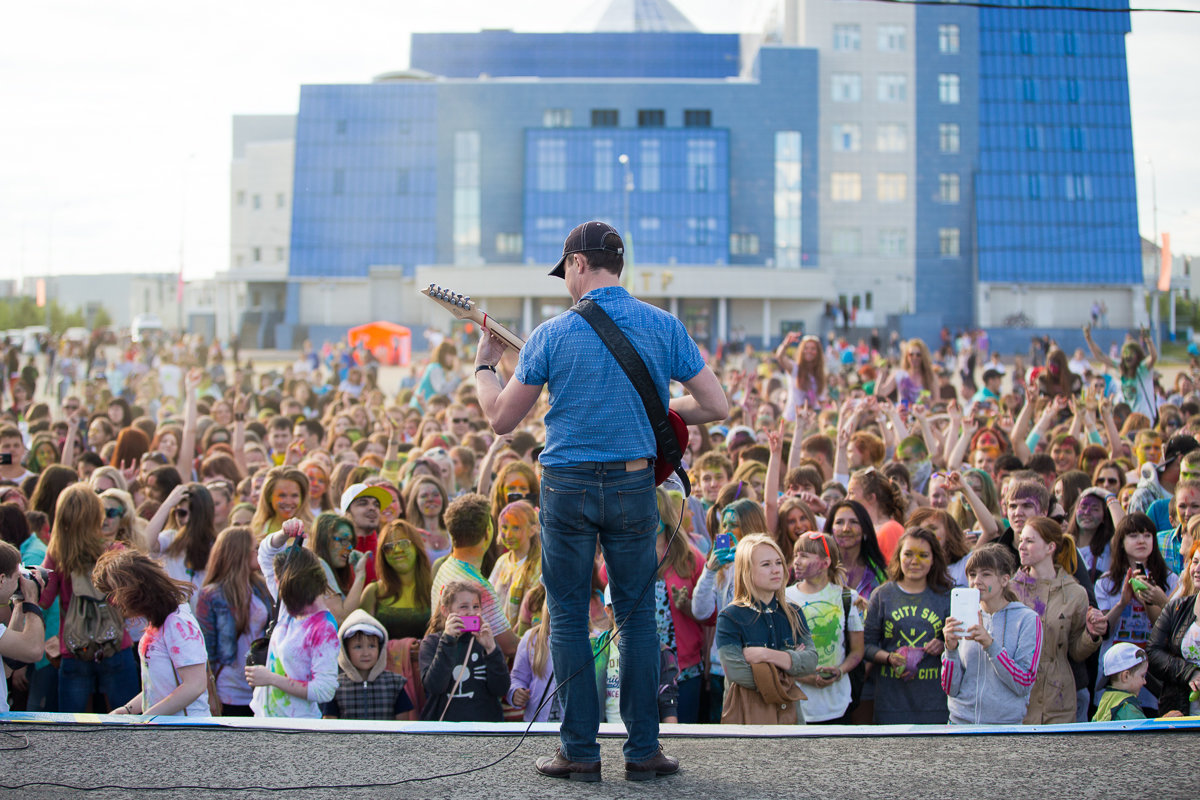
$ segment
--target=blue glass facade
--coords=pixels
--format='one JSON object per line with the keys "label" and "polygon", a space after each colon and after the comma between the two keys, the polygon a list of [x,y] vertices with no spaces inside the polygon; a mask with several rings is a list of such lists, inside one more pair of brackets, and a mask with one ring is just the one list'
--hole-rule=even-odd
{"label": "blue glass facade", "polygon": [[403,85],[380,84],[357,86],[302,86],[297,122],[289,274],[300,277],[366,277],[370,265],[430,263],[434,258],[437,229],[435,211],[438,194],[436,95],[433,84]]}
{"label": "blue glass facade", "polygon": [[668,33],[517,33],[510,31],[485,31],[477,33],[414,33],[411,42],[411,67],[445,77],[475,79],[485,75],[492,77],[535,76],[541,78],[664,78],[717,79],[737,76],[739,72],[739,36],[734,34]]}
{"label": "blue glass facade", "polygon": [[[601,128],[579,129],[553,128],[527,131],[525,158],[524,240],[526,257],[540,263],[553,263],[561,254],[565,231],[584,219],[602,219],[629,233],[628,239],[634,262],[700,264],[726,263],[729,252],[729,185],[728,130],[711,128]],[[627,156],[627,166],[619,162],[621,155]]]}
{"label": "blue glass facade", "polygon": [[[1076,0],[1049,0],[1063,10],[1026,10],[1012,0],[1010,9],[979,9],[979,168],[975,183],[979,280],[1063,284],[1134,284],[1142,281],[1124,35],[1130,31],[1128,13],[1090,13],[1069,10]],[[1099,0],[1099,6],[1126,9],[1124,0]]]}
{"label": "blue glass facade", "polygon": [[[940,314],[947,326],[966,326],[974,320],[974,176],[978,167],[979,111],[978,11],[948,4],[917,7],[915,14],[916,58],[916,188],[915,309],[918,314]],[[957,181],[957,198],[943,193],[943,181]],[[958,250],[951,249],[948,231],[958,231]],[[953,83],[948,77],[957,77],[958,95],[948,92]]]}

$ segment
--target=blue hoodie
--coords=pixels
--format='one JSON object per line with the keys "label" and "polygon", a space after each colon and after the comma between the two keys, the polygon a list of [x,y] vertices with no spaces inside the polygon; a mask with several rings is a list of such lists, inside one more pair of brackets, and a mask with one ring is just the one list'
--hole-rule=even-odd
{"label": "blue hoodie", "polygon": [[1042,647],[1042,625],[1040,617],[1030,608],[1015,600],[992,615],[983,612],[983,624],[994,639],[986,650],[976,642],[960,638],[957,649],[943,651],[941,676],[942,686],[948,697],[950,724],[1021,724],[1026,716],[1031,690],[1036,678]]}

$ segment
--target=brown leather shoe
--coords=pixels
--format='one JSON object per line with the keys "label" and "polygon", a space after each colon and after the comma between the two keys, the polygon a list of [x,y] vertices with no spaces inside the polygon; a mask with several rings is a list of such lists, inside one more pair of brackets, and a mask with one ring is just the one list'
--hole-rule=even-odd
{"label": "brown leather shoe", "polygon": [[548,777],[557,778],[565,778],[570,780],[588,782],[597,782],[601,780],[601,765],[600,761],[592,762],[578,762],[567,760],[559,747],[553,757],[544,757],[537,759],[535,766],[538,772]]}
{"label": "brown leather shoe", "polygon": [[661,746],[655,755],[643,761],[625,763],[625,779],[632,781],[641,781],[652,780],[658,777],[675,774],[679,769],[679,761],[675,758],[665,755]]}

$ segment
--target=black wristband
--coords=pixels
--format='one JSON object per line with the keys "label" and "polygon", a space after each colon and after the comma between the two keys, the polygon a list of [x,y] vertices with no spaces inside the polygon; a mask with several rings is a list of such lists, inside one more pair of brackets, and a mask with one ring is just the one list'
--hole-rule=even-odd
{"label": "black wristband", "polygon": [[481,371],[485,370],[489,370],[495,374],[496,372],[496,367],[493,365],[486,364],[482,364],[475,367],[475,373],[477,374]]}
{"label": "black wristband", "polygon": [[21,607],[24,613],[28,614],[32,614],[36,616],[44,622],[45,622],[44,611],[38,604],[27,600],[22,603]]}

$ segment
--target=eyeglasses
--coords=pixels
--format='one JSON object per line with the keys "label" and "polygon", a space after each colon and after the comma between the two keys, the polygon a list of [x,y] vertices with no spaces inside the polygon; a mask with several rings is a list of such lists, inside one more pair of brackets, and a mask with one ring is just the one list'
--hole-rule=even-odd
{"label": "eyeglasses", "polygon": [[125,513],[125,509],[120,507],[105,508],[105,517],[109,519],[117,519],[123,517]]}
{"label": "eyeglasses", "polygon": [[812,540],[820,540],[824,548],[827,558],[832,558],[828,544],[828,542],[823,533],[813,531],[804,534],[805,537]]}
{"label": "eyeglasses", "polygon": [[411,541],[404,539],[384,544],[382,549],[385,554],[399,550],[400,551],[410,551],[415,550],[415,546]]}

